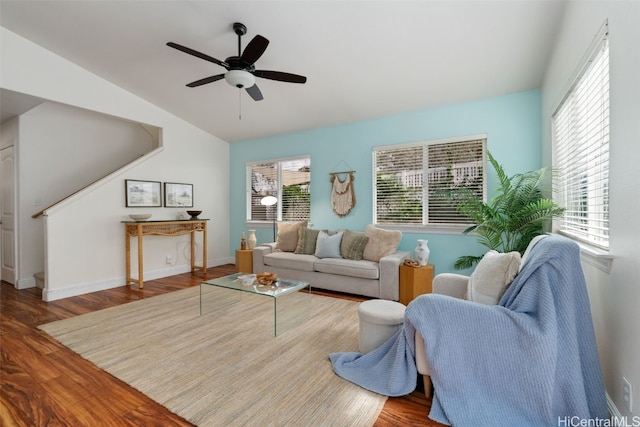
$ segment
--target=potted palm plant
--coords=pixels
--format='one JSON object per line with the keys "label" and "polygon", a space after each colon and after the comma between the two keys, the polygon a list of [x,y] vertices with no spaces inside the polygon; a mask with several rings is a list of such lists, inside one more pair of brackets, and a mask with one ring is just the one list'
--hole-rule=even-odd
{"label": "potted palm plant", "polygon": [[[467,228],[463,233],[477,235],[477,241],[491,250],[505,253],[515,251],[523,254],[532,238],[543,233],[543,225],[549,220],[563,214],[564,210],[551,199],[543,196],[548,168],[507,176],[503,168],[487,150],[488,159],[495,170],[499,185],[496,196],[488,202],[483,202],[482,198],[470,193],[457,194],[457,208],[460,213],[471,218],[474,224]],[[466,255],[458,258],[454,265],[456,269],[463,269],[471,267],[480,260],[483,256]]]}

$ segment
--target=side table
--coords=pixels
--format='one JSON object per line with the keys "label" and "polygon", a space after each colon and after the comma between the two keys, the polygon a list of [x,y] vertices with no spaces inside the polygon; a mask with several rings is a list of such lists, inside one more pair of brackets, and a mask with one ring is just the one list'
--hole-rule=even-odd
{"label": "side table", "polygon": [[433,264],[429,264],[425,266],[412,267],[402,264],[400,267],[399,275],[400,287],[400,303],[406,305],[419,295],[432,292],[432,283],[435,269]]}
{"label": "side table", "polygon": [[253,273],[253,250],[249,249],[245,250],[237,249],[235,253],[235,264],[237,272],[248,273]]}

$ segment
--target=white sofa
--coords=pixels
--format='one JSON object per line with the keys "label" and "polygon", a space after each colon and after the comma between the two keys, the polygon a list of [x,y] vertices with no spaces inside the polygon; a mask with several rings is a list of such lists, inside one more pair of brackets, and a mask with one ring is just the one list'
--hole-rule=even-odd
{"label": "white sofa", "polygon": [[253,271],[258,273],[266,271],[277,273],[282,278],[307,281],[311,284],[312,288],[316,288],[396,301],[399,300],[399,267],[403,260],[411,254],[407,251],[399,251],[383,257],[377,262],[365,260],[353,260],[338,258],[319,258],[314,255],[299,254],[277,250],[275,242],[255,247],[253,253]]}

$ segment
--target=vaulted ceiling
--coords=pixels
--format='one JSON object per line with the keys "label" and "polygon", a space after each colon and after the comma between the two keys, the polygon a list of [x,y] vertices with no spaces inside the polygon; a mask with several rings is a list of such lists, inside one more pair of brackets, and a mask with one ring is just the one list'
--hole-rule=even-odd
{"label": "vaulted ceiling", "polygon": [[[0,1],[0,25],[229,142],[357,121],[539,88],[555,36],[562,21],[565,2],[557,0],[472,0],[378,1],[358,0],[340,1],[288,0],[174,1],[22,1]],[[242,48],[258,33],[271,41],[255,68],[282,71],[307,76],[307,84],[293,84],[258,78],[257,83],[265,99],[256,103],[245,91],[230,86],[223,80],[195,88],[184,86],[194,80],[225,72],[223,67],[165,46],[170,40],[221,60],[237,54],[237,38],[232,29],[233,22],[242,22],[248,29]],[[20,97],[3,93],[2,116],[19,113]]]}

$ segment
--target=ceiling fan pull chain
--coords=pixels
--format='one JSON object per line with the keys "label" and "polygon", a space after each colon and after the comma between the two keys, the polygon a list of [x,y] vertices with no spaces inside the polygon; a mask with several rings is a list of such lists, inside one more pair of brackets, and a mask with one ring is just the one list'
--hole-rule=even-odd
{"label": "ceiling fan pull chain", "polygon": [[239,101],[239,119],[240,121],[242,117],[241,116],[242,112],[241,111],[241,104],[242,96],[241,89],[238,89]]}

